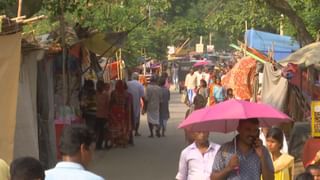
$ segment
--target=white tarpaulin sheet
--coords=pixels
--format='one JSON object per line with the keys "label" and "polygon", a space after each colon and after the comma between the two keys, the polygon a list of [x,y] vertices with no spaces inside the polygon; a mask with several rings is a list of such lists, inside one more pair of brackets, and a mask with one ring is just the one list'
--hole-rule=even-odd
{"label": "white tarpaulin sheet", "polygon": [[17,158],[25,156],[31,156],[39,159],[39,154],[38,131],[36,102],[37,94],[37,62],[43,58],[44,54],[44,50],[31,50],[23,53],[20,72],[19,85],[19,89],[17,109],[16,128],[15,133],[14,154],[14,158]]}

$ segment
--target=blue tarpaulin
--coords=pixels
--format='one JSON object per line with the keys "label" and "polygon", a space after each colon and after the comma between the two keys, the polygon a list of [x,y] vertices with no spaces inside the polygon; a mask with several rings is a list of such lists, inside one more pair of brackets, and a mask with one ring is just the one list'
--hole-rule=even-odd
{"label": "blue tarpaulin", "polygon": [[254,48],[267,55],[269,51],[273,49],[274,54],[274,58],[277,62],[278,61],[286,57],[293,52],[300,48],[300,46],[298,42],[291,37],[289,36],[285,36],[261,31],[253,30],[255,29],[251,29],[246,31],[245,36],[247,43],[248,47]]}

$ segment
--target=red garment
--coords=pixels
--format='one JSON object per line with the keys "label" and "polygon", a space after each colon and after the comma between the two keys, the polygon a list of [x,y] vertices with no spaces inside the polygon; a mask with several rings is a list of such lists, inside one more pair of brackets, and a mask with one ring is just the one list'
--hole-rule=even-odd
{"label": "red garment", "polygon": [[314,159],[316,155],[317,152],[320,151],[320,139],[318,138],[309,138],[305,143],[303,150],[302,159],[303,164],[305,168],[309,165],[311,165],[311,163]]}
{"label": "red garment", "polygon": [[111,110],[110,129],[110,135],[112,140],[114,144],[119,145],[124,145],[128,144],[129,138],[129,136],[132,130],[131,111],[131,105],[130,98],[129,94],[125,91],[119,92],[115,90],[111,94],[110,106]]}
{"label": "red garment", "polygon": [[110,80],[111,79],[115,79],[117,78],[119,73],[120,63],[118,62],[115,62],[108,64],[106,68],[106,71],[104,72],[109,73]]}
{"label": "red garment", "polygon": [[235,65],[225,76],[222,80],[222,84],[226,89],[229,88],[233,89],[234,96],[239,99],[248,100],[246,99],[251,99],[252,95],[252,89],[253,81],[255,73],[256,65],[256,60],[250,57],[245,57],[235,64]]}

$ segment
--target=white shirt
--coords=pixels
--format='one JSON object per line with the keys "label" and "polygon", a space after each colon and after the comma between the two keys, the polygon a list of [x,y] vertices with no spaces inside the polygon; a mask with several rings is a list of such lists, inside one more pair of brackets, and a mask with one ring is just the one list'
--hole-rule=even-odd
{"label": "white shirt", "polygon": [[186,76],[185,81],[185,87],[188,89],[194,89],[196,87],[197,83],[197,77],[196,73],[193,73],[192,76],[189,72]]}
{"label": "white shirt", "polygon": [[204,155],[200,152],[195,143],[192,143],[192,144],[185,148],[181,153],[179,164],[179,169],[177,174],[176,177],[177,180],[210,180],[210,177],[215,156],[218,151],[220,147],[220,145],[214,143],[210,143],[209,147]]}
{"label": "white shirt", "polygon": [[103,180],[105,179],[89,171],[85,170],[81,164],[76,163],[72,162],[67,162],[63,161],[56,164],[55,168],[45,171],[45,180]]}
{"label": "white shirt", "polygon": [[197,79],[197,85],[199,88],[201,79],[204,79],[203,74],[204,76],[203,72],[199,73],[199,71],[197,71],[195,72]]}
{"label": "white shirt", "polygon": [[207,85],[209,84],[210,74],[208,73],[203,72],[203,76],[202,76],[205,81],[206,81]]}

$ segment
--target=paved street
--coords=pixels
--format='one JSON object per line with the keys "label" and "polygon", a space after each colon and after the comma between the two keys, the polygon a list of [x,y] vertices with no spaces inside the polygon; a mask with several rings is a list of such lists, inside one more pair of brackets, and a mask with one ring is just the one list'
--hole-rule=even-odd
{"label": "paved street", "polygon": [[[171,92],[170,111],[171,118],[168,122],[168,129],[165,137],[157,138],[148,138],[148,129],[146,120],[146,116],[142,116],[141,129],[142,136],[135,139],[135,146],[124,149],[119,148],[106,151],[96,151],[94,161],[90,169],[109,180],[173,180],[177,172],[180,151],[185,147],[184,134],[183,130],[177,129],[178,124],[184,118],[187,108],[184,104],[180,103],[180,97],[179,93]],[[211,139],[215,142],[221,143],[230,139],[233,134],[232,132],[231,135],[218,134],[212,134]]]}

